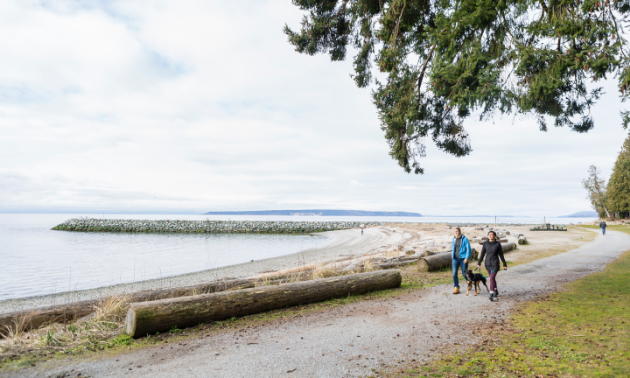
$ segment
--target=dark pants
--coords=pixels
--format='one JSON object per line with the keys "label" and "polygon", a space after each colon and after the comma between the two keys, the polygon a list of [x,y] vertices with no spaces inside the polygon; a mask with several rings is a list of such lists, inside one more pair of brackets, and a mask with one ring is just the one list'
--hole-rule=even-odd
{"label": "dark pants", "polygon": [[498,271],[494,271],[492,272],[491,272],[489,277],[490,283],[490,291],[493,292],[496,288],[497,290],[496,276],[498,273]]}
{"label": "dark pants", "polygon": [[465,279],[466,277],[467,263],[463,263],[465,259],[461,258],[456,258],[458,259],[453,258],[455,259],[452,259],[452,265],[453,275],[454,287],[458,287],[459,289],[458,268],[461,267],[461,271],[464,278]]}
{"label": "dark pants", "polygon": [[600,228],[602,229],[603,236],[604,234],[605,236],[606,228],[605,227]]}

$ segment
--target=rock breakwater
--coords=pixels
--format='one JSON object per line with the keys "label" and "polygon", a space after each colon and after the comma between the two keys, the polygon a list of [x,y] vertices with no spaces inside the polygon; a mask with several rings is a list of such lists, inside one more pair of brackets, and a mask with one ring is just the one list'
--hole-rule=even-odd
{"label": "rock breakwater", "polygon": [[356,228],[363,224],[365,227],[383,225],[385,222],[345,222],[323,221],[222,221],[212,220],[202,221],[180,220],[147,220],[95,219],[70,219],[52,228],[54,230],[89,232],[113,232],[158,233],[307,233]]}

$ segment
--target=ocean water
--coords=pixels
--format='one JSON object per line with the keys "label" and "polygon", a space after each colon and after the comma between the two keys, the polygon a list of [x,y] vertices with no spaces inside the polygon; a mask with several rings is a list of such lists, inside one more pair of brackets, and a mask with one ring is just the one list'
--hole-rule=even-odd
{"label": "ocean water", "polygon": [[[3,269],[0,275],[0,301],[15,298],[77,290],[177,275],[285,255],[323,246],[330,243],[334,238],[321,235],[225,234],[157,234],[91,233],[52,231],[52,227],[68,219],[82,217],[125,219],[176,219],[199,220],[214,219],[229,220],[361,220],[365,221],[442,223],[447,222],[494,223],[494,217],[424,217],[420,218],[394,217],[231,216],[178,215],[64,214],[0,214],[0,261]],[[534,224],[543,222],[541,218],[502,218],[500,222]],[[564,224],[591,221],[585,219],[567,218],[547,218],[548,222]]]}

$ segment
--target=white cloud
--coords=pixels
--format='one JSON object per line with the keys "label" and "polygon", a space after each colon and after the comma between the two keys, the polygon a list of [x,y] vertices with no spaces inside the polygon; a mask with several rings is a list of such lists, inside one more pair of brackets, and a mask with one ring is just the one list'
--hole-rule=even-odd
{"label": "white cloud", "polygon": [[[355,88],[349,76],[352,61],[330,63],[329,57],[297,55],[281,31],[285,23],[298,28],[302,15],[298,8],[283,0],[223,2],[185,1],[46,1],[8,0],[0,3],[0,139],[0,211],[34,210],[153,211],[193,211],[292,208],[307,207],[413,211],[428,214],[471,214],[558,215],[590,208],[580,184],[589,165],[596,164],[609,173],[626,133],[620,127],[618,112],[621,107],[613,84],[606,84],[608,92],[594,110],[596,129],[585,135],[561,129],[540,133],[533,119],[498,118],[493,122],[466,121],[475,151],[461,160],[428,147],[424,176],[406,175],[390,157],[368,90]],[[448,207],[456,197],[458,208]]]}

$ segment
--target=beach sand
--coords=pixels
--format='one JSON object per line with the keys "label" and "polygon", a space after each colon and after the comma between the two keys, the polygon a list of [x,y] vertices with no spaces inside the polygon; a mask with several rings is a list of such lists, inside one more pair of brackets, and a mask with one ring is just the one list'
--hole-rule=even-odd
{"label": "beach sand", "polygon": [[329,237],[329,242],[321,247],[287,255],[261,260],[185,274],[162,278],[115,285],[86,290],[64,292],[47,295],[11,299],[0,302],[0,313],[32,308],[55,305],[79,301],[104,298],[114,295],[120,295],[150,289],[170,288],[200,284],[213,281],[249,277],[261,274],[308,264],[319,264],[337,259],[355,257],[394,247],[403,244],[407,241],[414,239],[412,233],[398,231],[390,227],[374,227],[365,229],[362,236],[360,229],[353,229],[324,232],[317,234]]}
{"label": "beach sand", "polygon": [[[394,225],[366,228],[362,236],[360,229],[353,229],[324,232],[320,234],[328,237],[330,242],[320,247],[282,256],[196,272],[162,278],[115,285],[86,290],[62,292],[55,294],[12,299],[0,302],[0,313],[47,306],[57,305],[84,300],[98,299],[145,290],[187,286],[222,280],[251,277],[273,272],[286,273],[287,269],[313,264],[321,265],[338,260],[346,260],[370,254],[387,253],[391,256],[402,252],[398,247],[420,250],[443,251],[450,248],[454,229],[446,225],[416,224],[398,224]],[[502,228],[523,233],[528,237],[529,245],[520,246],[516,251],[509,254],[508,260],[518,264],[553,255],[579,246],[593,239],[595,234],[584,229],[572,227],[567,232],[530,232],[528,227],[508,227]],[[462,232],[470,238],[472,247],[481,252],[481,245],[471,241],[474,237],[485,236],[486,232],[469,227],[462,227]],[[517,242],[516,238],[508,235],[508,242]]]}

